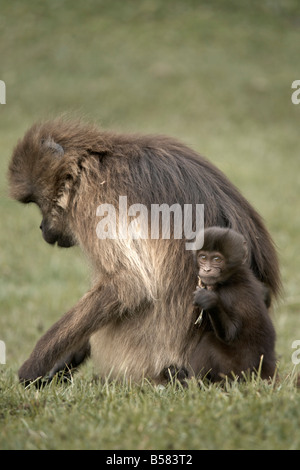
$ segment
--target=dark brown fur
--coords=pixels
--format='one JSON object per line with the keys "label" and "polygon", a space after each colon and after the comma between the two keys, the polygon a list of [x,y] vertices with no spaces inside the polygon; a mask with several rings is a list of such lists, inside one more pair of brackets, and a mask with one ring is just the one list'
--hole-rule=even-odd
{"label": "dark brown fur", "polygon": [[[219,265],[223,267],[214,271],[214,265],[207,261],[199,271],[202,285],[195,293],[194,302],[202,312],[203,318],[199,330],[200,340],[190,365],[197,373],[208,377],[213,381],[218,381],[227,376],[243,376],[242,372],[257,371],[261,368],[260,372],[263,379],[268,379],[274,375],[275,369],[275,333],[265,301],[265,294],[263,285],[254,276],[251,270],[245,263],[245,246],[243,237],[239,234],[232,230],[218,227],[210,227],[204,231],[204,244],[198,256],[198,264],[205,263],[199,255],[216,254],[224,255],[224,262],[218,260]],[[210,283],[205,287],[206,278]]]}
{"label": "dark brown fur", "polygon": [[102,131],[93,126],[59,119],[32,126],[15,148],[9,168],[10,189],[12,197],[22,202],[35,202],[40,208],[43,218],[41,227],[45,241],[63,246],[80,245],[94,267],[94,281],[90,291],[39,340],[30,357],[21,367],[19,374],[21,380],[32,380],[58,370],[66,357],[68,363],[78,350],[87,350],[90,341],[92,355],[101,375],[115,377],[126,375],[137,381],[145,376],[156,381],[160,380],[162,370],[170,364],[187,367],[199,338],[193,326],[194,317],[192,295],[196,281],[191,252],[185,249],[185,240],[99,240],[96,235],[97,222],[96,209],[101,203],[109,203],[118,208],[119,195],[128,196],[128,205],[139,203],[148,207],[152,204],[205,204],[205,224],[232,227],[243,234],[249,247],[249,265],[257,278],[268,285],[272,294],[277,295],[280,285],[277,257],[270,237],[259,215],[219,170],[192,150],[169,137],[120,135]]}

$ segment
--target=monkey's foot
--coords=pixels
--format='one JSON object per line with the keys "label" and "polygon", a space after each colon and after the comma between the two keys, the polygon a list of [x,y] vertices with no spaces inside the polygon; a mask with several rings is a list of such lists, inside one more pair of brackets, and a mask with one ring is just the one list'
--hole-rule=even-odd
{"label": "monkey's foot", "polygon": [[187,369],[183,367],[179,368],[173,365],[170,366],[164,369],[162,373],[165,380],[166,378],[167,382],[176,383],[177,380],[184,388],[188,388],[187,381],[189,374]]}

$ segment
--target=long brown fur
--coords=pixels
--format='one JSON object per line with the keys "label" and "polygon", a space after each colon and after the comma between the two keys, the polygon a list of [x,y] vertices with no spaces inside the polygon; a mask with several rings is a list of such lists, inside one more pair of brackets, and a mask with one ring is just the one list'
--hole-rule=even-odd
{"label": "long brown fur", "polygon": [[43,236],[51,244],[56,238],[61,246],[79,245],[86,254],[94,269],[93,284],[89,292],[40,339],[29,358],[19,370],[20,380],[33,380],[46,374],[67,355],[71,355],[90,341],[94,361],[101,376],[121,377],[125,375],[139,381],[144,376],[158,382],[163,368],[173,363],[181,367],[189,365],[192,353],[199,339],[194,327],[193,292],[197,282],[191,252],[185,249],[185,240],[147,240],[97,239],[96,228],[99,219],[96,215],[97,206],[104,203],[112,204],[117,210],[120,196],[127,196],[129,205],[136,203],[143,204],[150,210],[151,204],[205,204],[205,226],[216,225],[230,227],[243,234],[249,248],[249,265],[258,279],[267,285],[275,297],[281,288],[277,258],[273,243],[259,215],[220,171],[194,151],[174,139],[162,136],[120,135],[100,130],[94,126],[61,119],[33,125],[14,149],[9,169],[10,196],[20,201],[37,203],[43,215]]}

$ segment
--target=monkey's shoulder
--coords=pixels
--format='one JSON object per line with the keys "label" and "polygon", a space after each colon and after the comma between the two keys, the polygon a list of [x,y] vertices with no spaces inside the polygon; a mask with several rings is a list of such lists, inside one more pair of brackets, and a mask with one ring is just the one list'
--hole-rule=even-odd
{"label": "monkey's shoulder", "polygon": [[217,286],[216,291],[220,300],[223,304],[227,304],[229,308],[238,308],[242,309],[247,306],[254,305],[259,305],[263,303],[264,295],[263,285],[257,280],[251,276],[241,277],[243,278],[232,279],[226,283],[220,284]]}

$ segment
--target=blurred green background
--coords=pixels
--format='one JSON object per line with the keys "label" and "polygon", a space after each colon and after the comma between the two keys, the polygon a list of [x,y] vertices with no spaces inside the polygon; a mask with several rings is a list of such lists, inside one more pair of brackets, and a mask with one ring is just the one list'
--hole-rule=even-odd
{"label": "blurred green background", "polygon": [[33,122],[65,113],[95,121],[102,127],[124,132],[163,133],[177,137],[214,162],[237,186],[264,218],[278,248],[285,292],[282,300],[275,308],[274,316],[278,337],[277,350],[283,375],[292,371],[292,342],[300,337],[299,249],[300,209],[299,133],[300,107],[291,102],[291,83],[300,77],[300,9],[298,0],[214,0],[210,1],[180,0],[77,1],[65,0],[38,1],[0,0],[0,79],[6,83],[6,105],[0,105],[0,276],[0,339],[6,342],[8,363],[0,368],[2,373],[9,369],[15,372],[28,355],[39,336],[84,293],[89,284],[89,271],[79,250],[60,250],[44,244],[39,231],[40,217],[36,207],[24,207],[8,198],[6,175],[8,162],[15,144]]}

